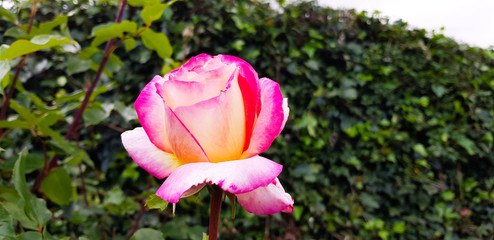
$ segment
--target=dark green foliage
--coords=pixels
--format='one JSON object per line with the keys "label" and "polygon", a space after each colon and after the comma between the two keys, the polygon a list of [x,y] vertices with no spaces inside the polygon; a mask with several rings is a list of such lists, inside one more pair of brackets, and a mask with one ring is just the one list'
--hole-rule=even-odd
{"label": "dark green foliage", "polygon": [[286,6],[283,13],[267,10],[265,5],[242,2],[200,2],[177,3],[174,24],[178,27],[182,18],[195,28],[195,35],[189,44],[191,56],[200,53],[237,55],[251,62],[261,76],[267,76],[279,82],[291,108],[291,117],[281,136],[264,155],[278,161],[284,165],[281,181],[297,202],[293,216],[282,215],[281,225],[286,227],[295,218],[295,228],[280,229],[272,225],[272,232],[283,236],[285,230],[300,237],[323,239],[345,237],[368,239],[380,237],[384,239],[485,238],[494,234],[494,159],[492,133],[494,121],[494,56],[492,51],[460,45],[440,34],[429,34],[422,30],[408,30],[405,22],[390,23],[376,15],[321,8],[311,2]]}
{"label": "dark green foliage", "polygon": [[[0,142],[0,238],[41,238],[41,234],[29,231],[21,234],[20,227],[36,230],[41,223],[44,237],[89,239],[126,238],[145,200],[155,192],[162,180],[153,179],[132,161],[121,145],[119,131],[139,126],[132,105],[143,86],[156,74],[163,74],[179,66],[187,44],[187,58],[201,53],[235,55],[250,61],[261,77],[269,77],[279,83],[291,109],[290,118],[282,134],[263,155],[284,165],[280,181],[295,200],[294,213],[257,216],[246,213],[238,204],[234,221],[229,201],[225,200],[219,232],[222,239],[262,239],[267,231],[270,239],[345,239],[490,239],[494,234],[494,51],[459,44],[440,34],[411,29],[403,22],[392,23],[378,15],[322,8],[311,2],[285,6],[277,12],[256,1],[209,0],[177,1],[160,15],[155,10],[167,6],[151,1],[129,1],[123,23],[112,26],[118,5],[117,1],[98,1],[96,5],[83,1],[75,3],[60,0],[39,2],[33,36],[22,36],[11,21],[22,25],[28,22],[30,5],[15,4],[11,15],[0,9],[1,42],[10,45],[17,39],[29,39],[40,34],[53,34],[77,41],[81,48],[46,47],[30,56],[23,68],[7,121],[0,121],[0,127],[12,129]],[[200,239],[207,230],[209,196],[204,190],[199,195],[180,200],[173,218],[171,205],[163,212],[156,210],[145,211],[137,227],[142,229],[133,237],[150,239],[161,234],[168,239]],[[86,127],[82,128],[77,142],[62,140],[84,95],[81,90],[94,75],[103,54],[104,41],[117,36],[120,45],[111,56],[102,79],[83,118]],[[52,185],[58,189],[73,189],[71,194],[60,194],[52,188],[46,203],[28,192],[43,166],[43,160],[57,154],[63,154],[60,168],[55,168],[49,181],[70,176],[73,184]],[[10,68],[10,80],[20,59],[0,61],[0,73]],[[83,172],[89,208],[85,206],[80,172]],[[160,44],[155,40],[168,38],[171,46]],[[24,173],[28,189],[19,185]],[[192,30],[192,36],[182,36],[186,27]],[[157,208],[167,203],[149,203]],[[4,79],[1,90],[10,83]],[[25,214],[16,214],[25,207]],[[53,216],[48,218],[47,207]],[[70,16],[54,18],[62,14]]]}

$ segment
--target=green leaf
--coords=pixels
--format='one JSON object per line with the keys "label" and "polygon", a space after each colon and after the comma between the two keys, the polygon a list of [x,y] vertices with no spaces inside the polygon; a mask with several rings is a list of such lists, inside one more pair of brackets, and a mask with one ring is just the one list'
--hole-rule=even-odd
{"label": "green leaf", "polygon": [[466,179],[463,184],[464,184],[464,188],[466,192],[471,192],[478,184],[478,183],[475,179],[471,178],[467,179]]}
{"label": "green leaf", "polygon": [[30,35],[33,36],[37,35],[48,34],[56,27],[60,25],[65,24],[67,23],[68,17],[67,15],[59,15],[52,21],[51,21],[40,23],[38,27],[35,27],[33,26],[30,32]]}
{"label": "green leaf", "polygon": [[113,108],[113,104],[102,104],[102,106],[100,107],[91,107],[87,108],[83,114],[83,119],[85,124],[88,125],[95,125],[101,122],[109,117],[111,112]]}
{"label": "green leaf", "polygon": [[419,144],[417,144],[413,146],[413,150],[421,155],[421,156],[426,157],[428,156],[428,154],[424,146],[425,145]]}
{"label": "green leaf", "polygon": [[124,170],[121,175],[122,178],[129,178],[135,181],[138,179],[139,175],[139,171],[136,170],[137,165],[135,164],[128,164]]}
{"label": "green leaf", "polygon": [[75,43],[75,41],[69,39],[69,38],[56,35],[38,35],[33,38],[29,41],[23,39],[15,41],[11,46],[0,54],[0,60],[4,60],[8,59],[8,60],[30,53],[35,52],[39,50],[45,49],[64,44],[68,44]]}
{"label": "green leaf", "polygon": [[72,194],[72,181],[70,177],[64,168],[59,167],[51,170],[49,174],[45,178],[41,184],[41,191],[52,201],[60,205],[68,205],[70,202]]}
{"label": "green leaf", "polygon": [[18,240],[42,240],[43,238],[41,234],[41,233],[33,231],[28,231],[23,233],[18,236],[17,237]]}
{"label": "green leaf", "polygon": [[37,121],[36,125],[40,125],[44,126],[49,127],[53,125],[59,121],[60,119],[64,118],[64,115],[56,112],[52,112],[50,113],[44,114],[37,119]]}
{"label": "green leaf", "polygon": [[21,29],[17,27],[11,27],[5,31],[4,36],[9,37],[11,37],[19,39],[28,39],[29,37],[29,36],[26,32]]}
{"label": "green leaf", "polygon": [[361,194],[360,199],[363,205],[368,208],[372,209],[376,209],[379,208],[379,203],[375,200],[373,196],[366,193],[362,193],[364,194]]}
{"label": "green leaf", "polygon": [[15,15],[13,15],[10,11],[6,9],[1,6],[0,7],[0,13],[1,19],[3,19],[12,23],[16,23],[17,22],[16,19]]}
{"label": "green leaf", "polygon": [[71,75],[76,73],[85,72],[90,69],[92,62],[91,60],[86,60],[82,59],[77,56],[70,56],[68,59],[67,63],[67,67],[66,70],[67,74]]}
{"label": "green leaf", "polygon": [[167,37],[164,33],[160,32],[161,33],[157,33],[150,29],[146,29],[146,30],[142,32],[141,36],[144,46],[149,49],[152,50],[156,51],[159,56],[163,59],[165,59],[171,57],[172,51],[173,51],[171,46]]}
{"label": "green leaf", "polygon": [[38,227],[44,226],[49,219],[51,219],[51,212],[46,208],[46,203],[43,199],[39,199],[35,197],[30,192],[26,184],[25,175],[25,165],[24,160],[27,155],[27,151],[25,148],[19,155],[19,157],[14,166],[12,179],[16,190],[19,195],[24,202],[24,211],[27,217],[34,222],[35,222]]}
{"label": "green leaf", "polygon": [[205,233],[203,233],[203,235],[202,240],[209,240],[209,236]]}
{"label": "green leaf", "polygon": [[90,47],[85,48],[79,53],[79,57],[82,59],[89,59],[95,54],[101,51],[96,47],[92,46],[88,46]]}
{"label": "green leaf", "polygon": [[0,94],[3,94],[3,83],[4,79],[7,80],[8,80],[8,75],[10,71],[10,64],[8,60],[2,60],[4,61],[0,61]]}
{"label": "green leaf", "polygon": [[446,201],[450,201],[454,199],[455,195],[454,192],[453,192],[449,190],[447,191],[445,191],[441,193],[441,197]]}
{"label": "green leaf", "polygon": [[9,73],[10,69],[10,65],[9,61],[5,60],[1,61],[0,62],[0,79],[3,79],[5,75]]}
{"label": "green leaf", "polygon": [[106,70],[110,72],[116,72],[120,70],[120,69],[123,65],[124,64],[118,56],[114,54],[110,54],[108,61],[105,67],[105,71]]}
{"label": "green leaf", "polygon": [[4,94],[3,90],[9,85],[11,81],[10,76],[10,74],[6,74],[1,80],[0,78],[0,94]]}
{"label": "green leaf", "polygon": [[63,152],[69,156],[69,158],[65,160],[66,165],[67,164],[78,164],[84,161],[88,166],[93,167],[94,167],[94,163],[93,162],[89,157],[89,156],[85,151],[81,149],[75,144],[71,142],[63,140],[64,139],[58,138],[60,139],[52,139],[55,140],[50,142],[53,146],[59,149]]}
{"label": "green leaf", "polygon": [[260,55],[260,51],[259,49],[256,49],[252,50],[248,50],[248,51],[244,57],[246,59],[250,60],[254,60]]}
{"label": "green leaf", "polygon": [[245,45],[245,41],[241,39],[239,39],[235,40],[235,41],[231,43],[231,45],[235,50],[240,51],[242,50],[244,45]]}
{"label": "green leaf", "polygon": [[7,212],[5,208],[0,204],[0,239],[2,239],[2,237],[15,237],[15,233],[14,230],[12,217],[10,216],[9,212]]}
{"label": "green leaf", "polygon": [[133,236],[132,236],[131,240],[140,240],[159,239],[164,239],[163,233],[160,231],[154,229],[148,228],[142,228],[138,230],[137,230]]}
{"label": "green leaf", "polygon": [[125,196],[123,192],[119,187],[115,186],[109,191],[108,191],[106,196],[103,202],[104,205],[113,204],[117,205],[121,205],[124,201],[125,200]]}
{"label": "green leaf", "polygon": [[404,233],[406,229],[405,224],[403,221],[398,221],[394,223],[393,228],[393,232],[400,234],[403,234]]}
{"label": "green leaf", "polygon": [[120,23],[114,23],[102,25],[95,27],[93,30],[94,33],[92,34],[95,38],[93,40],[91,44],[92,47],[99,46],[100,44],[105,42],[113,38],[122,37],[123,37],[125,32],[134,33],[137,29],[137,25],[134,21],[125,20]]}
{"label": "green leaf", "polygon": [[129,121],[137,119],[137,114],[133,106],[131,105],[126,106],[121,102],[119,101],[114,104],[114,109],[122,116],[124,120],[128,122]]}
{"label": "green leaf", "polygon": [[25,107],[21,105],[14,100],[11,100],[10,104],[10,108],[11,108],[15,111],[24,119],[31,125],[33,126],[35,125],[37,120],[35,115],[31,113],[32,112]]}
{"label": "green leaf", "polygon": [[384,230],[379,230],[378,233],[379,237],[383,240],[387,240],[389,235],[388,231],[387,231],[383,229]]}
{"label": "green leaf", "polygon": [[151,5],[155,4],[160,3],[160,0],[129,0],[128,3],[129,5],[134,7],[139,6],[144,6]]}
{"label": "green leaf", "polygon": [[150,209],[159,209],[160,211],[164,211],[167,207],[169,203],[161,198],[155,194],[151,194],[147,199],[145,205],[147,207]]}
{"label": "green leaf", "polygon": [[44,158],[43,154],[29,153],[25,158],[25,173],[30,173],[38,169],[42,169],[44,165]]}
{"label": "green leaf", "polygon": [[473,149],[475,145],[473,141],[472,141],[466,137],[462,136],[457,141],[458,144],[466,150],[469,155],[474,155],[475,153],[474,149]]}
{"label": "green leaf", "polygon": [[[93,102],[95,98],[96,97],[103,93],[105,93],[113,88],[113,84],[106,84],[108,85],[103,85],[99,87],[92,93],[90,98],[90,102]],[[113,105],[109,103],[107,103],[110,105]]]}
{"label": "green leaf", "polygon": [[303,206],[294,206],[293,210],[293,214],[295,218],[297,221],[300,220],[301,217],[303,213]]}
{"label": "green leaf", "polygon": [[2,188],[0,191],[1,198],[6,201],[1,203],[3,206],[9,213],[11,217],[20,222],[20,223],[24,228],[33,229],[37,229],[37,223],[33,220],[28,217],[24,209],[24,201],[18,194],[15,189],[7,188]]}
{"label": "green leaf", "polygon": [[349,100],[353,100],[357,99],[358,95],[358,93],[356,89],[354,88],[346,88],[341,91],[341,96],[346,99]]}
{"label": "green leaf", "polygon": [[129,38],[122,41],[124,42],[125,50],[128,52],[133,49],[136,45],[136,42],[134,38]]}
{"label": "green leaf", "polygon": [[157,20],[162,16],[163,12],[169,5],[170,4],[166,4],[159,3],[155,4],[146,5],[141,12],[141,17],[146,25],[150,25],[153,21]]}

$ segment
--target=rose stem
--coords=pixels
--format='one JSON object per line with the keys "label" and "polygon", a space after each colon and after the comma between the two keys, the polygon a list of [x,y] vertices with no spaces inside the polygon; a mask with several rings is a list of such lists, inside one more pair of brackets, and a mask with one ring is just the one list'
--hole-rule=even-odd
{"label": "rose stem", "polygon": [[209,240],[217,240],[218,232],[219,221],[222,201],[223,191],[219,186],[215,185],[212,186],[211,197],[211,203],[209,225]]}

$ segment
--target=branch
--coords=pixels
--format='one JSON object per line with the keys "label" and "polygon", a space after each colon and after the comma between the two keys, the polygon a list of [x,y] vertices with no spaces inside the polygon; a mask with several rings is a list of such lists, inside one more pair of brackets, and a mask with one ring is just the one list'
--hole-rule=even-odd
{"label": "branch", "polygon": [[[93,80],[86,93],[82,103],[79,109],[75,112],[75,116],[73,121],[69,128],[69,129],[65,136],[64,140],[69,140],[76,131],[76,129],[87,106],[92,93],[97,85],[110,55],[115,48],[113,47],[114,39],[110,39],[107,43],[105,49],[104,55],[97,72]],[[127,0],[122,0],[120,3],[119,11],[116,18],[115,22],[117,23],[121,22]]]}
{"label": "branch", "polygon": [[[130,240],[131,238],[138,229],[140,220],[141,219],[145,209],[145,205],[146,199],[142,199],[141,202],[140,209],[137,217],[126,239],[126,240]],[[151,185],[152,178],[150,177],[149,176],[148,181],[145,192],[146,191],[148,191]]]}
{"label": "branch", "polygon": [[[113,47],[114,39],[110,39],[107,43],[105,49],[104,55],[97,72],[93,79],[91,84],[86,92],[82,103],[79,109],[75,111],[74,119],[69,128],[63,140],[70,140],[78,131],[78,127],[83,114],[89,103],[90,98],[93,92],[99,81],[109,57],[115,48]],[[54,167],[58,166],[58,160],[62,157],[58,154],[53,157],[48,165],[44,167],[43,171],[39,174],[31,191],[32,192],[37,192],[43,180],[50,171]],[[115,22],[117,23],[121,22],[126,4],[127,4],[127,0],[120,0],[119,10]]]}
{"label": "branch", "polygon": [[[0,114],[0,120],[4,120],[6,119],[7,109],[9,108],[10,102],[13,96],[17,82],[19,78],[20,73],[28,57],[27,54],[18,64],[16,68],[16,72],[13,79],[12,84],[6,97],[3,102],[2,107]],[[37,10],[37,4],[39,0],[35,0],[33,3],[28,24],[27,33],[28,34],[30,33],[35,15]],[[0,139],[3,138],[2,129],[0,129]]]}

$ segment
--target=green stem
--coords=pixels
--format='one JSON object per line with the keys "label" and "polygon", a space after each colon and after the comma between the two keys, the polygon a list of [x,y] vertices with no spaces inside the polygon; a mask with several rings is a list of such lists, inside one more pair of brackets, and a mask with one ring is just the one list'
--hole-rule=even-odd
{"label": "green stem", "polygon": [[218,186],[213,184],[211,194],[211,198],[209,226],[209,240],[217,240],[218,234],[218,229],[220,216],[222,200],[223,196],[223,190]]}

